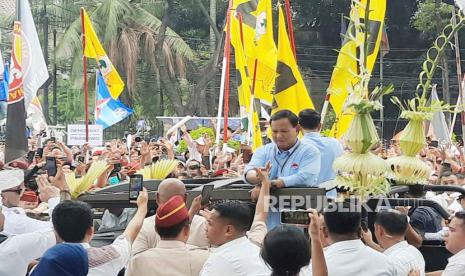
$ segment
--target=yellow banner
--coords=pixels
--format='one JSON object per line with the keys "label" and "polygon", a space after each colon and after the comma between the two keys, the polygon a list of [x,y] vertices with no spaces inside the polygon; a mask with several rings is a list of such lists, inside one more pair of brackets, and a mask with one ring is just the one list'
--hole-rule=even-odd
{"label": "yellow banner", "polygon": [[280,110],[287,109],[292,111],[297,115],[301,110],[309,108],[314,108],[314,106],[307,91],[307,89],[298,68],[296,60],[293,54],[289,38],[287,33],[285,21],[282,7],[279,7],[279,33],[278,40],[278,62],[276,71],[278,75],[276,79],[273,106],[273,113]]}
{"label": "yellow banner", "polygon": [[84,17],[83,21],[85,32],[85,43],[84,56],[96,59],[98,64],[98,67],[103,77],[112,97],[116,100],[120,94],[121,94],[124,88],[124,83],[110,60],[101,44],[95,31],[92,25],[89,17],[86,11],[83,11]]}
{"label": "yellow banner", "polygon": [[[358,82],[358,78],[352,74],[357,74],[358,70],[357,62],[354,57],[358,55],[355,42],[344,39],[331,80],[328,90],[331,95],[330,101],[337,118],[331,132],[334,137],[339,138],[346,133],[353,118],[353,113],[345,109],[345,103],[349,95],[347,87],[351,87]],[[369,26],[367,63],[366,67],[369,73],[371,73],[375,64],[379,50],[382,34],[386,9],[386,0],[378,0],[376,1],[370,1],[368,26]],[[361,6],[358,7],[358,11],[351,10],[351,17],[358,13],[362,23],[365,17],[365,8],[368,0],[361,0]],[[357,38],[364,37],[364,33],[356,33]],[[350,25],[347,29],[349,31],[352,29]]]}
{"label": "yellow banner", "polygon": [[[258,147],[262,146],[262,142],[258,114],[256,108],[254,108],[254,98],[251,92],[251,82],[249,76],[249,71],[246,64],[246,59],[240,33],[240,21],[231,19],[231,43],[235,51],[235,63],[239,78],[238,91],[241,119],[247,121],[247,127],[251,126],[250,140],[252,143],[252,150],[255,151]],[[232,17],[235,17],[233,13]]]}
{"label": "yellow banner", "polygon": [[[232,14],[237,16],[231,16],[231,24],[239,24],[239,17],[242,17],[242,27],[243,47],[247,62],[247,66],[249,71],[249,78],[252,85],[254,76],[255,76],[255,89],[254,91],[255,97],[271,104],[273,98],[272,93],[276,75],[275,71],[277,59],[277,51],[273,36],[272,5],[271,0],[234,0],[232,8],[234,12]],[[233,40],[233,36],[240,36],[240,33],[231,32],[231,40]],[[257,61],[257,65],[255,68],[255,61]]]}

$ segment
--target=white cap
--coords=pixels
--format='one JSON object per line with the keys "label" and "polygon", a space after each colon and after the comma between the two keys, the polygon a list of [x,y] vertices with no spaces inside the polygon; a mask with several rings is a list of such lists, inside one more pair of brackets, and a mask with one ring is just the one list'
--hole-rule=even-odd
{"label": "white cap", "polygon": [[205,145],[205,139],[202,137],[199,138],[194,141],[200,145]]}
{"label": "white cap", "polygon": [[6,190],[19,186],[23,181],[24,183],[24,172],[21,170],[1,170],[0,173],[0,191],[5,190]]}

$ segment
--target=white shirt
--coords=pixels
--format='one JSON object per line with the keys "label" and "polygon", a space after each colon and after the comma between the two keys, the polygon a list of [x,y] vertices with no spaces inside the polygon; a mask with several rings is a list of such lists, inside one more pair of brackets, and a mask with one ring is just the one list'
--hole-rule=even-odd
{"label": "white shirt", "polygon": [[212,250],[212,253],[205,263],[199,276],[217,276],[221,275],[234,276],[246,276],[250,275],[259,276],[268,276],[272,273],[260,256],[260,248],[251,242],[246,237],[242,237],[222,245],[217,248]]}
{"label": "white shirt", "polygon": [[448,264],[442,274],[442,276],[462,276],[464,275],[465,267],[465,249],[462,249],[462,250],[453,256],[448,260]]}
{"label": "white shirt", "polygon": [[[36,231],[47,231],[53,228],[51,221],[43,221],[31,218],[27,216],[25,211],[23,208],[17,207],[7,208],[3,205],[2,212],[5,217],[4,228],[3,233],[6,235],[16,235],[35,232]],[[48,212],[51,218],[51,216],[54,208],[58,205],[60,201],[60,197],[55,197],[48,200],[49,211]]]}
{"label": "white shirt", "polygon": [[88,254],[89,264],[89,269],[88,276],[114,276],[118,274],[120,270],[124,268],[127,264],[130,258],[131,254],[131,242],[126,236],[122,235],[117,237],[114,242],[110,245],[97,248],[92,247],[87,243],[82,243]]}
{"label": "white shirt", "polygon": [[10,237],[0,245],[0,276],[22,276],[26,275],[28,266],[32,261],[42,256],[45,252],[47,250],[56,244],[56,238],[53,230],[46,232],[42,232],[28,233]]}
{"label": "white shirt", "polygon": [[413,246],[408,244],[407,241],[402,241],[385,250],[384,253],[388,258],[389,260],[394,266],[397,272],[396,272],[398,276],[407,276],[411,270],[416,270],[420,271],[420,275],[423,276],[425,275],[425,262],[423,257],[419,250]]}
{"label": "white shirt", "polygon": [[107,209],[104,213],[102,217],[102,224],[99,229],[99,231],[102,230],[109,229],[117,227],[125,228],[129,223],[135,214],[137,210],[136,208],[124,208],[124,209],[119,217],[113,214]]}
{"label": "white shirt", "polygon": [[[396,271],[393,265],[384,254],[381,253],[366,246],[361,240],[357,239],[358,240],[353,240],[337,242],[327,247],[324,253],[328,271],[328,276],[351,276],[355,275],[360,276],[397,276]],[[311,265],[309,265],[309,275],[312,275]]]}

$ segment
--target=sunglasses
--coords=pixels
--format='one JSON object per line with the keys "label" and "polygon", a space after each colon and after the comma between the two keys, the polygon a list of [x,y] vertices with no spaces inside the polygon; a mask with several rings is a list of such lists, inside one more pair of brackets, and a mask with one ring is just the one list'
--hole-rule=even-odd
{"label": "sunglasses", "polygon": [[192,165],[188,167],[190,170],[195,170],[200,169],[200,166],[198,165]]}

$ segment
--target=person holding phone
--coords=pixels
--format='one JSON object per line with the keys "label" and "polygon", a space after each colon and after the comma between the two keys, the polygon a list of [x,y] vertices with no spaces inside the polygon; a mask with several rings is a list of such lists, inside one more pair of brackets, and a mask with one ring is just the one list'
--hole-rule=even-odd
{"label": "person holding phone", "polygon": [[[22,170],[2,170],[0,173],[0,189],[3,207],[2,212],[5,217],[3,233],[9,235],[24,234],[43,230],[52,229],[52,225],[50,221],[43,221],[34,219],[27,216],[25,210],[19,206],[21,196],[22,196],[25,189],[24,184],[24,174]],[[51,216],[53,209],[57,206],[60,201],[60,189],[50,184],[46,176],[38,176],[37,181],[40,193],[39,197],[43,202],[47,202],[49,207],[49,215]]]}
{"label": "person holding phone", "polygon": [[301,213],[303,213],[306,217],[308,232],[310,240],[307,239],[302,230],[295,226],[287,225],[281,225],[268,232],[264,240],[260,255],[264,260],[273,270],[272,275],[286,275],[290,276],[305,275],[313,275],[306,272],[312,257],[312,268],[314,276],[328,276],[327,269],[324,257],[322,243],[320,239],[320,232],[321,224],[319,215],[316,210],[311,209]]}

